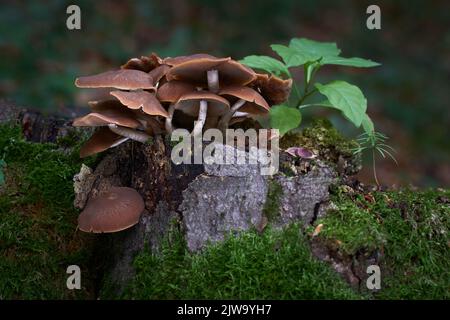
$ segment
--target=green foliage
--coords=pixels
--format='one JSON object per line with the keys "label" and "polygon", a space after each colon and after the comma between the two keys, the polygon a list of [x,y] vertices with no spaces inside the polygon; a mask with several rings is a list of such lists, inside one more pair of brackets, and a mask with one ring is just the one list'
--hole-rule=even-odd
{"label": "green foliage", "polygon": [[281,62],[273,58],[266,56],[262,56],[252,55],[244,58],[241,62],[252,68],[263,70],[274,74],[278,76],[284,75],[289,76],[290,74],[287,67]]}
{"label": "green foliage", "polygon": [[[294,101],[291,105],[270,114],[271,118],[276,117],[275,121],[271,121],[271,126],[280,130],[282,135],[295,127],[292,126],[293,122],[287,124],[283,123],[294,113],[287,108],[302,109],[309,107],[330,107],[341,111],[346,118],[353,123],[356,127],[360,127],[364,119],[365,121],[364,130],[372,129],[367,124],[368,115],[366,114],[367,106],[367,101],[360,89],[358,87],[343,81],[336,81],[323,85],[319,83],[313,84],[316,89],[310,90],[315,75],[321,66],[329,64],[357,67],[372,67],[380,65],[370,60],[359,58],[345,58],[339,56],[341,51],[335,43],[327,42],[320,42],[303,38],[295,38],[290,41],[289,46],[279,45],[272,45],[271,47],[282,59],[284,63],[273,58],[265,56],[251,56],[244,58],[241,62],[251,67],[280,75],[291,77],[289,68],[303,66],[304,78],[304,87],[303,94],[300,94],[296,84],[293,82],[293,96],[299,100],[295,101],[292,97],[288,101]],[[321,103],[307,104],[303,104],[305,100],[318,92],[326,96],[328,100]],[[374,133],[373,130],[365,132],[370,135]],[[281,111],[289,114],[283,117]]]}
{"label": "green foliage", "polygon": [[0,155],[8,164],[5,172],[5,183],[0,189],[0,261],[0,299],[50,299],[83,298],[89,297],[89,276],[84,277],[82,290],[66,290],[66,267],[72,264],[86,266],[89,257],[86,240],[75,231],[78,212],[73,207],[73,189],[72,176],[79,171],[81,163],[78,152],[83,139],[79,139],[78,144],[71,153],[65,150],[58,144],[41,144],[28,142],[23,139],[20,127],[1,125],[0,130]]}
{"label": "green foliage", "polygon": [[292,129],[296,128],[300,125],[301,121],[301,114],[299,110],[282,105],[274,106],[270,109],[270,121],[271,127],[279,129],[281,136]]}
{"label": "green foliage", "polygon": [[374,296],[381,299],[450,299],[449,287],[450,283],[450,252],[448,248],[449,242],[450,220],[449,191],[436,191],[432,190],[420,192],[410,190],[383,192],[376,192],[368,196],[352,193],[340,188],[331,201],[338,207],[329,212],[327,216],[315,222],[324,226],[318,237],[330,243],[340,242],[339,250],[350,255],[360,252],[372,252],[376,249],[384,255],[381,261],[382,281],[382,289]]}
{"label": "green foliage", "polygon": [[[379,184],[376,173],[374,150],[379,151],[384,158],[386,154],[396,161],[388,149],[392,148],[385,143],[386,137],[380,139],[381,134],[376,132],[374,125],[367,113],[367,101],[361,90],[356,86],[344,81],[333,81],[327,84],[313,83],[317,72],[323,65],[337,65],[355,67],[376,67],[379,63],[366,59],[356,57],[350,58],[340,57],[341,51],[334,42],[320,42],[303,38],[295,38],[290,41],[289,46],[279,45],[271,45],[272,49],[282,58],[283,62],[267,56],[251,56],[244,58],[241,62],[255,68],[279,75],[283,75],[292,78],[289,68],[303,66],[304,81],[302,94],[294,81],[291,96],[288,100],[290,105],[280,105],[275,107],[276,109],[270,112],[270,124],[272,128],[279,129],[282,136],[291,130],[295,129],[300,125],[301,115],[299,111],[312,107],[323,107],[335,109],[341,112],[345,118],[351,122],[356,128],[362,127],[365,135],[363,140],[359,140],[362,144],[357,150],[361,152],[369,146],[373,152],[373,170],[376,183]],[[318,92],[328,99],[322,102],[305,104],[305,100],[309,99]]]}
{"label": "green foliage", "polygon": [[367,101],[363,94],[359,88],[344,81],[335,81],[325,85],[317,83],[315,85],[319,92],[327,97],[331,106],[341,111],[347,119],[353,123],[356,127],[360,126],[364,118],[366,117]]}
{"label": "green foliage", "polygon": [[172,236],[172,240],[165,242],[160,254],[142,253],[135,259],[136,276],[122,298],[145,299],[335,299],[357,299],[361,297],[353,292],[343,280],[324,263],[318,261],[312,257],[306,240],[299,225],[292,225],[283,231],[267,230],[261,235],[254,231],[249,231],[236,236],[231,235],[222,243],[208,246],[203,252],[195,254],[188,252],[182,235]]}

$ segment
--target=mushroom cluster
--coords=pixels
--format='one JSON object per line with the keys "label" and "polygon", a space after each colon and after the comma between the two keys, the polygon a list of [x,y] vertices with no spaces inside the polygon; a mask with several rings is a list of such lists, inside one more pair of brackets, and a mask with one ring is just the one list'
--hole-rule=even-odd
{"label": "mushroom cluster", "polygon": [[91,113],[74,120],[73,126],[90,126],[99,128],[81,149],[80,154],[82,158],[118,145],[129,139],[144,142],[148,140],[150,136],[165,133],[170,134],[175,128],[184,128],[190,130],[194,136],[201,134],[204,129],[217,128],[223,131],[231,124],[252,117],[266,114],[272,105],[281,103],[288,99],[292,83],[292,79],[284,80],[273,75],[260,74],[230,58],[219,58],[206,54],[196,54],[188,56],[170,57],[163,59],[154,54],[138,58],[132,58],[118,70],[110,71],[95,75],[77,78],[75,84],[81,88],[115,88],[110,93],[110,99],[90,103]]}

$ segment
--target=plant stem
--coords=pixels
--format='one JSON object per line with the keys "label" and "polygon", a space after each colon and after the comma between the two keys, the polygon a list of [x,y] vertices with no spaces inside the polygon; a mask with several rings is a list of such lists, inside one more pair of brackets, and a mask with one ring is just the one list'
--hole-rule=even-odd
{"label": "plant stem", "polygon": [[377,176],[376,166],[375,159],[375,151],[376,150],[372,149],[372,162],[374,178],[377,186],[379,187],[380,186]]}
{"label": "plant stem", "polygon": [[318,68],[317,67],[313,69],[311,76],[311,77],[308,82],[307,75],[307,65],[304,65],[304,85],[305,83],[303,95],[300,98],[296,106],[297,107],[301,106],[305,99],[316,92],[317,92],[317,89],[313,89],[312,91],[309,91],[310,84],[312,83],[315,76],[316,72]]}

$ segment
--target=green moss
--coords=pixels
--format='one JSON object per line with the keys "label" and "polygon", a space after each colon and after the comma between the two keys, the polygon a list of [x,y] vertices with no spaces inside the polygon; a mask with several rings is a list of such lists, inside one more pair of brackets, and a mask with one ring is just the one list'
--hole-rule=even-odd
{"label": "green moss", "polygon": [[[75,231],[78,212],[72,207],[74,198],[72,180],[73,175],[78,172],[81,164],[78,154],[79,148],[74,148],[72,152],[63,151],[58,144],[40,144],[27,142],[23,139],[20,128],[3,124],[0,128],[0,156],[7,164],[5,172],[6,179],[4,185],[0,187],[0,257],[0,299],[40,299],[81,298],[88,297],[90,293],[88,276],[84,273],[83,290],[67,290],[66,285],[66,267],[72,264],[80,265],[83,273],[89,254],[85,247],[86,239]],[[91,164],[92,158],[86,164]]]}
{"label": "green moss", "polygon": [[135,259],[136,277],[125,292],[122,298],[145,299],[334,299],[360,299],[327,264],[318,261],[311,256],[307,243],[298,225],[293,225],[283,231],[267,229],[261,236],[255,231],[244,232],[238,236],[231,235],[223,243],[209,246],[202,253],[192,254],[187,251],[185,241],[180,233],[170,241],[166,241],[160,254],[142,253]]}
{"label": "green moss", "polygon": [[450,252],[449,248],[450,208],[448,201],[450,191],[405,191],[377,192],[366,195],[338,192],[334,197],[333,201],[338,208],[329,212],[325,218],[319,220],[315,223],[324,225],[319,237],[335,244],[338,239],[340,243],[339,249],[348,254],[352,254],[363,251],[370,252],[378,249],[383,255],[381,270],[384,277],[381,291],[376,294],[376,298],[391,299],[450,299]]}
{"label": "green moss", "polygon": [[263,214],[268,218],[268,222],[272,222],[279,214],[280,201],[282,196],[283,192],[281,185],[275,180],[271,178],[268,185],[268,190],[265,205],[264,203]]}
{"label": "green moss", "polygon": [[349,158],[353,156],[352,149],[358,146],[354,140],[350,140],[342,136],[332,125],[327,119],[321,119],[315,121],[311,126],[306,128],[300,133],[289,133],[282,137],[280,141],[280,147],[284,149],[295,146],[300,146],[312,150],[321,156],[321,158],[328,161],[336,163],[341,155],[345,158]]}

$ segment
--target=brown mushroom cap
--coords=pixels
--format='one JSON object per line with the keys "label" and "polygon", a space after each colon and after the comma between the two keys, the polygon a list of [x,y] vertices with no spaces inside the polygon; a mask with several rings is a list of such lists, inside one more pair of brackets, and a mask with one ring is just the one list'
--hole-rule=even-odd
{"label": "brown mushroom cap", "polygon": [[245,85],[252,82],[256,79],[256,73],[252,70],[236,61],[232,60],[228,58],[202,57],[200,58],[192,59],[179,63],[170,69],[166,76],[169,81],[174,80],[179,80],[188,81],[200,86],[204,86],[207,81],[207,71],[214,70],[218,70],[219,84],[234,85]]}
{"label": "brown mushroom cap", "polygon": [[292,79],[288,79],[284,80],[274,75],[270,76],[266,74],[257,74],[257,78],[252,84],[259,89],[261,93],[267,100],[271,105],[280,104],[286,101],[289,97],[292,85]]}
{"label": "brown mushroom cap", "polygon": [[243,112],[247,112],[253,114],[263,114],[268,112],[270,108],[268,104],[264,98],[256,91],[248,87],[238,86],[228,86],[222,88],[219,93],[219,95],[229,97],[229,96],[247,101],[239,110],[239,111]]}
{"label": "brown mushroom cap", "polygon": [[200,58],[192,59],[178,64],[171,68],[166,75],[167,81],[179,80],[191,82],[197,85],[204,85],[207,80],[207,71],[215,69],[221,64],[225,62],[230,60],[231,58],[202,57]]}
{"label": "brown mushroom cap", "polygon": [[157,94],[158,99],[163,102],[168,102],[172,103],[177,101],[182,95],[195,91],[195,86],[191,83],[179,81],[171,81],[164,84],[158,89]]}
{"label": "brown mushroom cap", "polygon": [[154,85],[156,85],[166,74],[170,69],[170,66],[166,65],[161,65],[157,67],[149,72],[149,74],[152,78],[154,82]]}
{"label": "brown mushroom cap", "polygon": [[162,60],[154,53],[153,53],[149,56],[141,56],[141,58],[133,58],[127,61],[128,62],[120,67],[123,69],[130,69],[139,70],[145,72],[149,72],[157,67],[161,64]]}
{"label": "brown mushroom cap", "polygon": [[90,137],[80,149],[80,157],[83,158],[106,150],[124,138],[121,136],[113,132],[107,127],[101,127]]}
{"label": "brown mushroom cap", "polygon": [[153,94],[146,91],[135,91],[131,92],[121,91],[112,91],[110,94],[117,98],[122,104],[132,109],[142,109],[143,112],[150,115],[155,115],[159,116],[168,117],[167,111],[163,108],[161,104],[158,100]]}
{"label": "brown mushroom cap", "polygon": [[138,192],[132,188],[122,187],[112,187],[110,190],[100,195],[95,199],[89,200],[85,208],[78,217],[78,228],[82,231],[86,232],[101,233],[117,232],[128,228],[138,223],[145,206],[142,198]]}
{"label": "brown mushroom cap", "polygon": [[200,102],[203,100],[208,102],[208,106],[207,116],[218,116],[222,115],[227,112],[230,108],[229,102],[225,99],[215,94],[209,92],[201,91],[196,91],[184,95],[180,97],[175,106],[175,109],[178,109],[189,115],[197,116],[199,112]]}
{"label": "brown mushroom cap", "polygon": [[213,59],[217,59],[217,58],[211,55],[207,54],[199,53],[201,54],[196,54],[185,56],[172,57],[168,57],[162,60],[163,63],[168,65],[171,66],[175,66],[188,61],[198,59],[204,58]]}
{"label": "brown mushroom cap", "polygon": [[120,70],[110,71],[91,76],[88,76],[77,78],[75,82],[76,86],[82,88],[99,88],[110,87],[125,90],[148,89],[154,90],[155,89],[153,85],[154,82],[152,77],[147,73],[138,70],[126,69],[122,69]]}
{"label": "brown mushroom cap", "polygon": [[256,74],[253,70],[246,66],[245,66],[238,62],[233,60],[230,60],[218,66],[217,68],[219,75],[219,83],[223,84],[234,85],[239,85],[244,86],[250,83],[256,79]]}
{"label": "brown mushroom cap", "polygon": [[140,126],[140,124],[132,110],[129,110],[118,101],[108,101],[95,102],[91,102],[90,104],[93,112],[86,115],[82,117],[76,118],[73,122],[73,126],[77,127],[84,126],[105,126],[109,124],[115,124],[131,128],[136,128]]}

